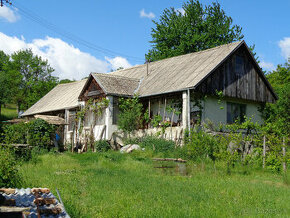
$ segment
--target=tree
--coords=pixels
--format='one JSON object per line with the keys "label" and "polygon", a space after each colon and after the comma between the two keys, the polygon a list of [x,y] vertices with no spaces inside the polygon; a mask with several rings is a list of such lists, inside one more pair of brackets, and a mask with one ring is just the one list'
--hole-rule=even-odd
{"label": "tree", "polygon": [[190,0],[183,5],[184,14],[173,8],[165,9],[159,21],[153,21],[155,28],[152,28],[152,41],[151,41],[153,48],[145,55],[147,61],[154,61],[166,58],[203,50],[240,40],[244,37],[242,34],[242,27],[233,24],[232,18],[226,15],[219,3],[213,1],[212,5],[204,6],[197,0]]}
{"label": "tree", "polygon": [[276,70],[273,71],[266,75],[269,82],[270,82],[278,96],[278,101],[274,104],[267,104],[263,112],[264,112],[265,119],[281,133],[284,134],[289,134],[290,130],[290,109],[289,111],[290,105],[290,58],[284,65],[278,65]]}
{"label": "tree", "polygon": [[129,134],[133,131],[138,129],[141,126],[142,122],[142,110],[143,106],[139,101],[139,100],[138,96],[135,96],[132,98],[125,99],[121,98],[119,104],[120,112],[118,122],[118,128]]}
{"label": "tree", "polygon": [[58,78],[51,75],[54,70],[48,63],[47,60],[44,60],[39,56],[34,55],[31,49],[27,49],[16,52],[11,55],[11,66],[10,70],[18,73],[18,82],[17,86],[18,88],[15,94],[15,100],[18,106],[18,110],[27,109],[35,103],[55,86],[56,86],[58,82]]}
{"label": "tree", "polygon": [[0,51],[0,117],[1,115],[1,109],[2,105],[10,102],[13,95],[13,91],[15,90],[15,85],[17,80],[14,71],[10,71],[9,69],[10,65],[10,57],[2,51]]}

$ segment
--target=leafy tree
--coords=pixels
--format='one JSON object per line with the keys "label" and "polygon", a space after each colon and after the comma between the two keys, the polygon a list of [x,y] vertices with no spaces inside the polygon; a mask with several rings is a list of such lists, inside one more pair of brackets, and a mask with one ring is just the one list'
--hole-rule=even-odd
{"label": "leafy tree", "polygon": [[15,72],[10,70],[9,69],[11,64],[9,55],[6,54],[2,51],[0,51],[0,117],[1,115],[1,108],[3,104],[10,103],[11,101],[11,99],[15,90],[17,82],[17,77]]}
{"label": "leafy tree", "polygon": [[39,56],[34,55],[31,49],[27,49],[16,52],[11,55],[11,71],[17,72],[19,80],[18,83],[18,89],[15,95],[15,100],[17,103],[19,110],[23,109],[27,109],[35,103],[55,86],[56,86],[58,82],[58,78],[51,75],[54,70],[48,63],[47,60],[44,60]]}
{"label": "leafy tree", "polygon": [[138,96],[134,96],[134,98],[130,98],[126,99],[121,98],[119,104],[120,112],[118,122],[118,127],[125,132],[129,133],[129,134],[133,131],[138,129],[141,126],[142,122],[142,109],[143,107],[139,100]]}
{"label": "leafy tree", "polygon": [[232,18],[226,15],[218,2],[213,2],[212,5],[204,6],[201,4],[199,0],[190,0],[183,4],[184,14],[174,8],[165,9],[159,21],[153,21],[156,27],[152,29],[152,40],[153,48],[145,55],[147,60],[154,61],[166,58],[189,53],[199,51],[240,40],[244,37],[242,34],[242,27],[233,24]]}
{"label": "leafy tree", "polygon": [[273,87],[279,98],[275,104],[267,104],[264,110],[264,114],[265,118],[268,122],[272,130],[273,131],[277,131],[281,134],[289,134],[290,130],[290,109],[289,111],[290,105],[290,58],[284,65],[278,65],[276,70],[275,70],[266,75],[269,81]]}

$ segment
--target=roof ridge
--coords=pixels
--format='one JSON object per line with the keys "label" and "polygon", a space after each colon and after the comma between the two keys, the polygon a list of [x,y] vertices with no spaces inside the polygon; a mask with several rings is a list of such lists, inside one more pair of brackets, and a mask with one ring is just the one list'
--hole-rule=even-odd
{"label": "roof ridge", "polygon": [[88,79],[81,79],[83,80],[79,80],[67,83],[57,84],[57,86],[71,85],[75,83],[79,83],[83,81],[86,81]]}
{"label": "roof ridge", "polygon": [[[225,44],[224,44],[214,47],[199,51],[189,53],[175,56],[159,60],[151,62],[150,62],[151,64],[160,62],[166,60],[172,59],[174,58],[178,58],[194,54],[198,54],[206,52],[213,50],[219,49],[219,48],[232,45],[232,44],[236,44],[238,45],[244,41],[235,41],[237,42],[233,42]],[[110,74],[118,72],[130,70],[135,68],[139,68],[144,66],[147,64],[143,64],[141,65],[135,65],[135,66],[124,69],[122,69],[118,71],[114,71],[110,73]],[[116,75],[116,76],[118,75],[114,74],[112,75]]]}
{"label": "roof ridge", "polygon": [[[139,81],[140,81],[140,79],[128,77],[114,74],[108,73],[92,73],[95,75],[99,75],[107,77],[114,77],[126,79],[130,80]],[[126,68],[129,69],[133,69],[131,68]]]}

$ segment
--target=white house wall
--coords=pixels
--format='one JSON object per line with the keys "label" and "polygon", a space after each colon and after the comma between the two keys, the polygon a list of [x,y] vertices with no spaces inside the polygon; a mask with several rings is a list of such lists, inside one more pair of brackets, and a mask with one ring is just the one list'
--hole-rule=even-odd
{"label": "white house wall", "polygon": [[[226,124],[227,122],[227,100],[223,100],[219,103],[218,104],[218,99],[213,97],[207,97],[202,103],[203,108],[202,113],[202,122],[205,122],[209,120],[213,122],[213,123],[217,125],[220,123]],[[228,100],[228,102],[246,104],[246,116],[248,117],[252,117],[252,122],[257,122],[261,124],[263,121],[261,115],[259,111],[259,104],[257,103],[243,102],[236,100]]]}

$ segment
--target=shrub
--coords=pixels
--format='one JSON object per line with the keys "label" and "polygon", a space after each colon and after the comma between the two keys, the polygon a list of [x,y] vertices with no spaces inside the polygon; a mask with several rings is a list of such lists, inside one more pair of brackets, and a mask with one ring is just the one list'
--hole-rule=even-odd
{"label": "shrub", "polygon": [[118,128],[130,134],[133,131],[138,129],[142,124],[142,110],[143,106],[140,102],[139,104],[139,100],[138,96],[134,96],[134,98],[130,98],[126,99],[121,98],[119,104],[120,112],[118,120]]}
{"label": "shrub", "polygon": [[32,146],[37,146],[41,147],[46,148],[50,147],[51,143],[52,136],[54,135],[55,130],[55,126],[53,125],[48,124],[47,122],[41,119],[35,119],[37,120],[33,120],[28,123],[28,144]]}
{"label": "shrub", "polygon": [[191,131],[189,135],[188,133],[185,137],[185,144],[183,148],[181,148],[185,150],[185,154],[187,157],[187,159],[194,160],[210,158],[210,159],[215,160],[216,158],[215,154],[219,151],[219,148],[220,144],[217,138],[214,137],[208,134],[201,130],[199,131]]}
{"label": "shrub", "polygon": [[97,152],[105,152],[110,150],[111,148],[110,144],[105,140],[98,140],[100,141],[96,141],[95,144],[95,148]]}
{"label": "shrub", "polygon": [[13,154],[10,150],[6,149],[0,148],[0,187],[18,187],[20,184],[20,176],[18,170],[18,163],[15,158]]}
{"label": "shrub", "polygon": [[173,141],[160,138],[152,136],[149,136],[142,138],[140,144],[141,147],[145,147],[147,149],[151,149],[155,151],[156,152],[163,152],[168,153],[169,151],[173,151],[175,147],[175,143]]}
{"label": "shrub", "polygon": [[4,125],[3,128],[2,139],[3,143],[8,144],[26,144],[27,142],[27,137],[28,125],[23,122],[21,123],[9,125]]}

